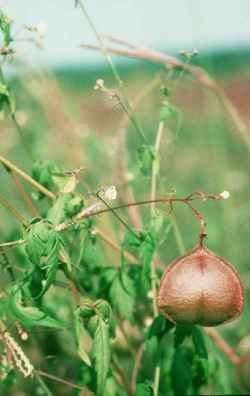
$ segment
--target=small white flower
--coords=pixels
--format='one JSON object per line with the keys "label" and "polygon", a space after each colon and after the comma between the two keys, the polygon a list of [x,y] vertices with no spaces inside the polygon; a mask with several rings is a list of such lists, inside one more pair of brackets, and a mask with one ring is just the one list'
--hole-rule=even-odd
{"label": "small white flower", "polygon": [[144,319],[144,323],[146,327],[148,327],[152,324],[153,320],[153,318],[151,317],[147,317]]}
{"label": "small white flower", "polygon": [[117,196],[117,191],[115,186],[113,185],[111,186],[110,186],[106,189],[105,194],[106,199],[111,200],[116,200]]}
{"label": "small white flower", "polygon": [[23,341],[27,341],[28,339],[28,333],[27,332],[23,332],[21,335],[21,340]]}
{"label": "small white flower", "polygon": [[225,190],[226,191],[221,192],[219,195],[221,199],[225,199],[224,200],[229,198],[230,197],[230,193],[229,192]]}
{"label": "small white flower", "polygon": [[117,196],[117,190],[115,186],[114,185],[110,185],[112,186],[104,187],[98,191],[100,192],[98,192],[101,198],[109,200],[116,200]]}
{"label": "small white flower", "polygon": [[44,37],[47,31],[47,25],[44,21],[40,21],[36,26],[37,33],[38,33],[40,37]]}
{"label": "small white flower", "polygon": [[104,80],[102,79],[98,79],[97,78],[96,83],[94,87],[94,90],[100,90],[104,88]]}

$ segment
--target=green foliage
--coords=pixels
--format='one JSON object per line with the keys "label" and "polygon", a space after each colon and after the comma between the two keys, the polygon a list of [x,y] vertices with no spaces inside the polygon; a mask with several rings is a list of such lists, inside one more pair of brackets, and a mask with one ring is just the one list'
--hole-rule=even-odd
{"label": "green foliage", "polygon": [[[171,369],[171,380],[175,396],[181,394],[186,395],[199,394],[201,386],[207,384],[209,377],[209,370],[208,353],[203,334],[200,328],[196,326],[176,326],[174,343],[175,349]],[[192,340],[193,346],[190,345],[190,338]]]}
{"label": "green foliage", "polygon": [[10,303],[10,310],[14,317],[18,320],[25,326],[29,327],[36,326],[42,326],[49,327],[57,329],[63,327],[62,323],[58,320],[52,317],[41,311],[38,307],[34,306],[26,306],[22,305],[22,293],[20,288],[17,286],[11,290]]}
{"label": "green foliage", "polygon": [[11,21],[9,17],[1,10],[0,11],[0,30],[2,34],[3,38],[3,43],[5,47],[8,47],[10,44],[12,40],[11,35]]}
{"label": "green foliage", "polygon": [[151,172],[153,161],[155,160],[155,156],[154,149],[152,146],[148,145],[142,145],[138,148],[137,153],[137,158],[140,171],[142,174],[147,176]]}
{"label": "green foliage", "polygon": [[113,280],[111,285],[110,292],[110,299],[114,308],[122,318],[128,319],[131,323],[133,320],[133,316],[135,305],[135,299],[136,291],[134,286],[133,281],[125,271],[121,269],[117,274]]}
{"label": "green foliage", "polygon": [[74,320],[75,337],[77,348],[78,353],[83,362],[88,366],[91,366],[91,361],[89,356],[85,349],[85,344],[84,346],[85,340],[85,336],[84,329],[82,325],[82,322],[81,317],[82,313],[80,310],[76,310]]}
{"label": "green foliage", "polygon": [[[53,175],[55,171],[56,173],[56,168],[53,162],[49,160],[39,160],[35,162],[34,162],[32,166],[32,177],[38,182],[42,185],[49,190],[53,190],[55,186],[53,179]],[[39,200],[45,197],[43,193],[39,191],[40,192],[33,193],[33,196],[37,199]]]}
{"label": "green foliage", "polygon": [[142,268],[140,275],[140,285],[142,289],[146,292],[151,288],[151,264],[155,250],[156,246],[155,241],[151,232],[146,230],[136,234],[129,231],[126,234],[123,243],[123,251],[126,247],[133,252],[138,258],[138,260],[141,264]]}
{"label": "green foliage", "polygon": [[9,112],[13,115],[15,111],[15,100],[9,88],[6,84],[2,83],[0,83],[0,110],[3,114],[3,116],[7,113]]}
{"label": "green foliage", "polygon": [[110,366],[111,356],[109,338],[109,327],[107,323],[99,316],[98,321],[97,328],[94,335],[93,349],[93,353],[95,362],[95,367],[97,375],[97,395],[102,395],[104,391],[106,382]]}
{"label": "green foliage", "polygon": [[136,390],[136,396],[153,396],[153,389],[151,385],[147,383],[141,383],[137,385]]}
{"label": "green foliage", "polygon": [[26,244],[25,250],[28,258],[30,262],[44,272],[44,276],[45,280],[42,291],[39,293],[39,297],[46,292],[53,282],[55,278],[59,263],[59,258],[60,246],[61,242],[58,233],[54,229],[52,225],[49,221],[45,220],[38,219],[34,219],[31,223],[27,231]]}
{"label": "green foliage", "polygon": [[172,363],[171,372],[171,378],[173,390],[175,395],[189,395],[192,390],[192,362],[191,357],[192,357],[190,349],[183,346],[181,346],[176,348],[173,359]]}
{"label": "green foliage", "polygon": [[86,365],[91,366],[92,364],[89,356],[84,347],[84,339],[85,331],[87,331],[93,340],[92,351],[93,363],[96,372],[97,392],[98,395],[102,393],[105,386],[109,370],[111,358],[110,343],[110,338],[114,338],[115,334],[115,322],[113,313],[110,304],[104,300],[98,300],[95,302],[87,301],[78,308],[75,313],[75,329],[76,341],[79,355]]}

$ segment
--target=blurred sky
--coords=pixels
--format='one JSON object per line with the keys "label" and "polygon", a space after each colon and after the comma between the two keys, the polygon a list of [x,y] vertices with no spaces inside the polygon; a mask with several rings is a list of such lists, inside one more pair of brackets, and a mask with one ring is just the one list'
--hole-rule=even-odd
{"label": "blurred sky", "polygon": [[[225,47],[249,46],[250,40],[250,0],[130,0],[86,0],[85,4],[99,32],[113,35],[140,44],[166,50],[195,49],[202,51],[208,49]],[[36,24],[40,21],[44,21],[47,25],[47,32],[45,42],[45,51],[32,50],[30,44],[23,49],[24,56],[32,62],[51,65],[60,64],[101,62],[102,57],[79,48],[80,42],[96,42],[87,23],[79,9],[74,9],[74,0],[0,0],[0,6],[14,18],[18,28],[23,24]]]}

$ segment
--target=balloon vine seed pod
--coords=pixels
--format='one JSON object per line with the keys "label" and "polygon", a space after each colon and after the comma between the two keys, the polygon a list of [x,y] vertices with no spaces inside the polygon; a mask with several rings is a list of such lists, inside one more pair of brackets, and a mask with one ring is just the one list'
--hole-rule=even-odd
{"label": "balloon vine seed pod", "polygon": [[179,324],[198,324],[204,326],[215,326],[235,319],[242,313],[244,301],[243,288],[239,276],[235,269],[223,258],[217,256],[204,245],[202,240],[204,236],[202,236],[200,244],[190,252],[183,256],[176,259],[166,270],[162,278],[157,299],[158,307],[162,314],[172,321]]}

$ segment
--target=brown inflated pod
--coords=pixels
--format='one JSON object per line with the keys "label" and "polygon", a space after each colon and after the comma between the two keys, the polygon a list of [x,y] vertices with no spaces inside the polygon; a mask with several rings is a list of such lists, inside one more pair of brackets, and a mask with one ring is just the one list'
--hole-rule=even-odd
{"label": "brown inflated pod", "polygon": [[198,324],[204,326],[215,326],[232,320],[239,316],[243,309],[244,299],[243,292],[243,288],[238,274],[231,264],[224,259],[217,256],[201,243],[189,253],[176,259],[166,270],[162,278],[157,298],[157,302],[160,312],[170,320],[178,324]]}

